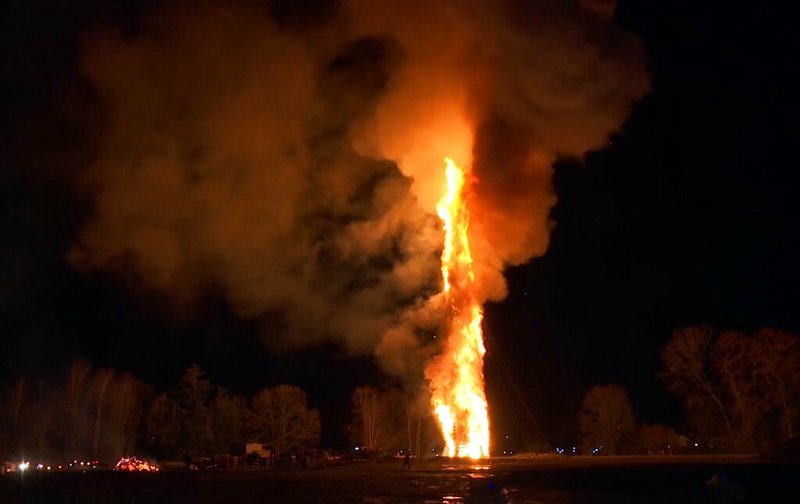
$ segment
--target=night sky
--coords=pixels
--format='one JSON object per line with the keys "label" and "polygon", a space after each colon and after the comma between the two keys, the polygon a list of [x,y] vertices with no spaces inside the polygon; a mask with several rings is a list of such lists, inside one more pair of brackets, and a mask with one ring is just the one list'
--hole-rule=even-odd
{"label": "night sky", "polygon": [[[706,322],[719,329],[753,330],[768,325],[799,333],[800,202],[796,196],[798,117],[798,37],[787,13],[761,5],[699,6],[697,1],[619,1],[614,22],[641,37],[647,56],[652,90],[636,104],[621,130],[612,136],[606,149],[589,152],[583,160],[559,160],[553,179],[558,200],[550,215],[556,223],[546,255],[506,271],[510,294],[505,301],[486,305],[488,395],[498,425],[517,435],[535,427],[520,402],[521,397],[552,444],[573,442],[580,400],[588,386],[613,382],[628,388],[638,419],[681,427],[681,405],[657,379],[659,353],[674,328]],[[204,368],[213,380],[248,396],[268,385],[293,382],[308,391],[311,404],[322,409],[325,444],[342,442],[337,430],[346,416],[350,392],[357,384],[392,384],[369,355],[355,357],[335,343],[318,341],[292,351],[262,345],[263,328],[282,325],[281,314],[266,312],[254,321],[241,318],[218,289],[207,289],[189,307],[176,304],[155,289],[123,287],[118,275],[100,271],[77,271],[66,257],[92,210],[92,197],[79,180],[98,155],[105,116],[81,70],[81,39],[97,26],[111,26],[131,34],[154,2],[4,2],[1,18],[3,109],[0,119],[0,230],[0,383],[24,374],[54,381],[74,357],[129,371],[161,389],[172,386],[192,361]],[[327,13],[329,2],[266,2],[276,15],[309,22]]]}

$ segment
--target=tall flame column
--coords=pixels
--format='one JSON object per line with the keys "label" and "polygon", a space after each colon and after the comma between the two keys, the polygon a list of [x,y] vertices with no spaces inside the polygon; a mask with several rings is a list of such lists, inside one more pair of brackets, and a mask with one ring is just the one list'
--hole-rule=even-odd
{"label": "tall flame column", "polygon": [[461,169],[450,159],[446,159],[447,191],[437,204],[437,213],[444,223],[445,241],[442,256],[443,291],[450,309],[445,342],[441,353],[425,368],[432,395],[432,405],[445,441],[445,455],[452,457],[466,457],[477,459],[489,455],[489,432],[488,407],[484,389],[483,362],[485,351],[482,330],[483,310],[475,295],[475,278],[468,237],[469,216],[465,188],[469,173]]}

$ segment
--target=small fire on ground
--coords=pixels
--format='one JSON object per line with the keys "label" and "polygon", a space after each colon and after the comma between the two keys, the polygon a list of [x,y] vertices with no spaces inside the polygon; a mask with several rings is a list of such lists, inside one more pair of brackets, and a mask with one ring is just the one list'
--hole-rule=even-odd
{"label": "small fire on ground", "polygon": [[122,457],[113,469],[117,471],[131,471],[156,472],[160,469],[155,465],[135,457]]}

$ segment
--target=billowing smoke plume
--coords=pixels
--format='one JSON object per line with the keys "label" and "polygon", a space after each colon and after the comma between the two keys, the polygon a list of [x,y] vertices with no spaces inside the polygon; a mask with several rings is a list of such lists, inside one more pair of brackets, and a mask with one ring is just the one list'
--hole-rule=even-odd
{"label": "billowing smoke plume", "polygon": [[642,54],[636,41],[610,23],[609,2],[514,2],[391,0],[349,0],[298,13],[287,2],[278,10],[251,4],[233,6],[229,3],[180,4],[154,13],[135,36],[96,32],[85,39],[84,69],[109,117],[98,161],[86,183],[95,196],[94,212],[69,255],[77,268],[115,271],[145,289],[155,289],[184,304],[209,288],[220,289],[243,319],[281,313],[285,322],[282,334],[264,333],[267,342],[293,346],[328,338],[356,353],[374,352],[389,373],[420,375],[426,338],[442,320],[437,298],[442,234],[434,210],[444,184],[443,157],[472,165],[479,181],[474,187],[472,241],[483,299],[500,300],[505,294],[502,269],[545,253],[552,224],[548,216],[553,205],[552,164],[558,155],[579,155],[604,143],[647,89]]}

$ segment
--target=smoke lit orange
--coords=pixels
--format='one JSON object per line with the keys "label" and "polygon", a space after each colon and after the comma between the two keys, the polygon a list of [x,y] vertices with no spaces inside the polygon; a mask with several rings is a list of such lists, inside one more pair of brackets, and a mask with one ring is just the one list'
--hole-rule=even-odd
{"label": "smoke lit orange", "polygon": [[450,309],[443,352],[426,368],[432,394],[432,404],[444,438],[446,456],[469,457],[475,459],[489,455],[489,434],[488,407],[484,390],[483,359],[485,352],[482,330],[483,310],[475,295],[475,279],[468,237],[469,213],[465,192],[469,173],[461,169],[450,159],[446,159],[447,191],[437,205],[437,213],[444,223],[445,241],[442,256],[443,291]]}

